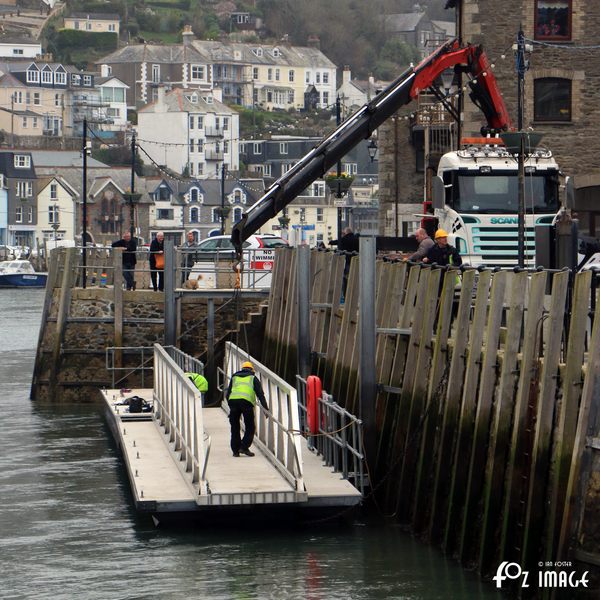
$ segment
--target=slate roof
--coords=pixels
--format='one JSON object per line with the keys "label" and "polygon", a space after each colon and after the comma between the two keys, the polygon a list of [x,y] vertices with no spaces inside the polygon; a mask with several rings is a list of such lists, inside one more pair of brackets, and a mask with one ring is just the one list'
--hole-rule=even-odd
{"label": "slate roof", "polygon": [[[164,101],[169,112],[197,112],[227,114],[236,114],[236,111],[215,99],[210,104],[203,99],[201,94],[194,90],[176,88],[165,94]],[[156,111],[159,100],[156,100],[139,109],[137,113],[153,113],[157,112],[162,113],[161,109]],[[191,101],[186,97],[194,93],[198,99],[196,103]]]}
{"label": "slate roof", "polygon": [[115,13],[86,13],[76,12],[71,14],[68,18],[86,19],[95,20],[115,20],[120,21],[120,16]]}
{"label": "slate roof", "polygon": [[418,24],[425,15],[424,11],[411,13],[389,14],[384,17],[385,26],[388,31],[397,32],[411,32],[416,30]]}
{"label": "slate roof", "polygon": [[[77,167],[81,169],[82,165],[82,159],[80,151],[58,151],[30,150],[34,164],[38,167]],[[87,157],[88,168],[95,167],[107,167],[109,166],[91,157]]]}

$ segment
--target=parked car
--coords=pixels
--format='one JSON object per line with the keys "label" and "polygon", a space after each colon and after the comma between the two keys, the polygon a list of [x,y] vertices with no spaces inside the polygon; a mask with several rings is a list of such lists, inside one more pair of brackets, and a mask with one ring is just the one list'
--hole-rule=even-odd
{"label": "parked car", "polygon": [[[266,234],[267,235],[251,235],[243,244],[243,251],[249,250],[244,255],[244,259],[250,264],[251,268],[262,269],[271,269],[274,256],[274,249],[288,246],[288,242],[278,236]],[[197,247],[196,252],[196,261],[202,261],[228,260],[235,258],[235,250],[229,236],[214,236],[200,242]]]}
{"label": "parked car", "polygon": [[[222,276],[232,272],[235,256],[235,250],[229,236],[214,236],[200,242],[194,250],[194,263],[188,279],[196,279],[201,288],[228,287],[222,281],[219,285],[217,280]],[[244,270],[242,276],[242,288],[269,288],[276,248],[288,246],[288,242],[280,237],[266,234],[268,235],[252,235],[243,243],[243,256]],[[231,262],[231,268],[226,264]]]}

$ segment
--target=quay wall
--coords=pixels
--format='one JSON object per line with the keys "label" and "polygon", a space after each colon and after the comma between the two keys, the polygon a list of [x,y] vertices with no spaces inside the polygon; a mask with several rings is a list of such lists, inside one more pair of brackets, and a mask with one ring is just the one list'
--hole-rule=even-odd
{"label": "quay wall", "polygon": [[[571,561],[580,575],[587,570],[595,572],[594,589],[600,589],[600,527],[600,310],[590,314],[593,274],[543,271],[532,273],[466,269],[463,273],[421,265],[376,261],[374,310],[379,331],[376,340],[376,391],[373,397],[360,398],[360,339],[359,256],[352,258],[344,304],[340,300],[345,257],[316,251],[311,254],[310,329],[312,369],[336,402],[358,416],[374,415],[372,424],[365,421],[365,446],[373,494],[384,513],[486,577],[492,577],[502,561],[516,562],[536,578],[540,562]],[[294,252],[277,251],[261,360],[291,383],[295,382],[297,341],[296,260]]]}
{"label": "quay wall", "polygon": [[[143,359],[137,347],[150,347],[155,343],[164,343],[165,325],[164,319],[165,299],[163,293],[146,290],[127,291],[115,288],[109,279],[108,286],[91,285],[85,288],[77,287],[80,264],[73,249],[62,249],[52,254],[31,392],[31,398],[41,401],[94,401],[98,399],[98,388],[113,385],[113,373],[107,369],[106,348],[123,347],[131,349],[114,352],[115,366],[122,370],[113,372],[118,387],[132,387],[141,385],[141,372],[134,369],[151,357],[151,351],[146,351]],[[208,299],[187,292],[176,300],[177,336],[179,349],[204,361],[207,349],[207,330],[206,323]],[[223,338],[234,339],[240,323],[254,313],[251,338],[253,343],[261,339],[260,300],[247,298],[241,303],[215,298],[215,342]],[[151,386],[151,369],[144,373],[146,385]]]}

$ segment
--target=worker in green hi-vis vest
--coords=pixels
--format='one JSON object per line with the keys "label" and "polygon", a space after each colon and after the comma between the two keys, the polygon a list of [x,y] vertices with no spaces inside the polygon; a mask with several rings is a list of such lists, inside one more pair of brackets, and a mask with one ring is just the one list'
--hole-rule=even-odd
{"label": "worker in green hi-vis vest", "polygon": [[[254,368],[251,362],[245,361],[241,370],[233,374],[226,395],[230,409],[229,416],[231,431],[231,448],[234,457],[239,457],[240,453],[250,457],[256,455],[249,449],[253,441],[256,427],[255,422],[255,409],[257,396],[264,409],[269,410],[261,384],[254,372]],[[240,419],[243,415],[245,430],[243,438],[240,438]]]}

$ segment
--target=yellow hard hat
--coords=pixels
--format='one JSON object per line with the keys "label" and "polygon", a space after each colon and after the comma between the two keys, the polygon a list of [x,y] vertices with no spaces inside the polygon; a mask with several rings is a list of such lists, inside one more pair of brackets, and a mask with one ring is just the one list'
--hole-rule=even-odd
{"label": "yellow hard hat", "polygon": [[254,370],[254,368],[251,362],[247,361],[242,364],[242,368],[248,368]]}
{"label": "yellow hard hat", "polygon": [[442,229],[438,229],[435,233],[434,239],[436,239],[436,240],[443,237],[448,237],[448,233],[444,230]]}

